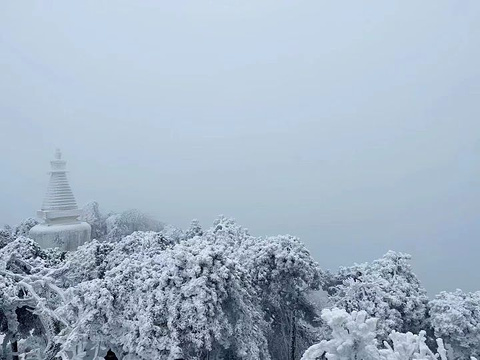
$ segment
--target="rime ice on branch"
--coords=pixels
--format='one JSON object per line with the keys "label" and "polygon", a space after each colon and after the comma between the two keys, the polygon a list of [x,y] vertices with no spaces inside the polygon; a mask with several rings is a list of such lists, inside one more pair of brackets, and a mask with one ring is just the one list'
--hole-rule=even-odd
{"label": "rime ice on branch", "polygon": [[66,175],[66,161],[62,159],[61,151],[57,149],[55,155],[55,159],[51,161],[50,179],[45,198],[41,210],[37,211],[37,216],[44,222],[34,227],[30,230],[30,237],[36,241],[43,248],[49,248],[58,247],[63,250],[68,251],[72,251],[90,239],[91,228],[88,223],[79,221],[78,218],[82,213],[78,208]]}

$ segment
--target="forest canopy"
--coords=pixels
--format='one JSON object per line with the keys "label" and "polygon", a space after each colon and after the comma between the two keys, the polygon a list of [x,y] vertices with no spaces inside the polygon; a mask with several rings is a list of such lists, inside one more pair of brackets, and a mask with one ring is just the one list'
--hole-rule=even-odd
{"label": "forest canopy", "polygon": [[228,359],[277,360],[354,359],[465,359],[480,355],[480,293],[443,292],[431,300],[412,270],[409,255],[391,251],[376,261],[340,268],[336,273],[322,269],[299,239],[289,235],[255,237],[232,219],[221,216],[206,230],[195,219],[185,231],[159,222],[136,210],[103,216],[96,202],[85,207],[82,219],[92,226],[92,240],[71,253],[55,249],[41,249],[27,234],[37,222],[28,218],[20,224],[0,230],[0,332],[2,339],[2,355],[4,359],[86,359],[103,359],[109,349],[120,359]]}

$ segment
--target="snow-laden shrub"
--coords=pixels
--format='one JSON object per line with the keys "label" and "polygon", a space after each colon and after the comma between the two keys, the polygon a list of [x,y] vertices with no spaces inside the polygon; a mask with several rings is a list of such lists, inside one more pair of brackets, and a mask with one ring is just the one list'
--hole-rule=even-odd
{"label": "snow-laden shrub", "polygon": [[0,229],[0,249],[7,245],[7,244],[13,240],[12,236],[11,231],[10,231],[6,229]]}
{"label": "snow-laden shrub", "polygon": [[428,299],[426,292],[413,272],[409,263],[410,255],[390,251],[380,259],[376,260],[371,263],[357,264],[350,267],[342,267],[337,274],[325,277],[323,287],[330,295],[330,300],[333,306],[351,311],[365,310],[368,315],[378,319],[377,330],[378,340],[382,341],[387,339],[389,334],[393,331],[418,333],[422,329],[429,330],[427,309]]}
{"label": "snow-laden shrub", "polygon": [[447,360],[445,348],[441,339],[437,339],[438,353],[434,353],[426,344],[425,332],[421,331],[418,335],[410,333],[400,333],[393,331],[389,336],[389,341],[385,341],[381,347],[376,338],[376,327],[378,319],[368,317],[367,311],[353,311],[349,313],[343,309],[333,308],[335,309],[323,309],[322,318],[332,330],[332,337],[328,340],[323,340],[319,343],[310,347],[303,355],[302,360],[317,360],[321,359],[336,360],[435,360],[440,359]]}
{"label": "snow-laden shrub", "polygon": [[8,342],[17,343],[21,351],[30,353],[31,358],[45,359],[55,355],[57,346],[55,342],[55,329],[61,326],[62,320],[56,313],[57,308],[63,303],[62,292],[55,283],[55,279],[50,276],[50,266],[58,264],[61,260],[55,257],[62,255],[54,251],[46,251],[40,248],[33,240],[20,236],[0,249],[0,334],[4,335],[2,353],[7,354],[6,346]]}
{"label": "snow-laden shrub", "polygon": [[471,356],[480,356],[480,291],[465,294],[462,290],[458,289],[454,292],[442,292],[436,296],[436,298],[430,301],[430,316],[432,325],[436,336],[442,337],[451,349],[455,357],[461,359],[467,359]]}
{"label": "snow-laden shrub", "polygon": [[[104,261],[113,264],[105,273],[104,278],[83,282],[67,291],[69,302],[62,310],[63,316],[74,322],[72,329],[62,340],[65,350],[69,350],[78,343],[87,340],[102,341],[119,346],[126,352],[142,359],[200,358],[207,352],[233,359],[270,359],[265,335],[266,324],[263,320],[248,276],[238,264],[226,257],[224,249],[215,244],[192,242],[166,247],[154,241],[146,242],[134,253],[111,251]],[[128,236],[119,245],[128,242]],[[159,246],[163,247],[162,251],[155,251]]]}
{"label": "snow-laden shrub", "polygon": [[30,229],[32,228],[39,223],[36,219],[30,217],[25,219],[19,224],[15,226],[12,232],[12,237],[15,238],[22,236],[28,237],[29,235]]}
{"label": "snow-laden shrub", "polygon": [[64,253],[64,261],[55,268],[51,270],[51,275],[56,278],[57,284],[63,288],[74,286],[82,282],[104,277],[107,265],[104,260],[107,256],[115,247],[113,243],[100,242],[97,240],[93,240],[78,247],[77,251]]}

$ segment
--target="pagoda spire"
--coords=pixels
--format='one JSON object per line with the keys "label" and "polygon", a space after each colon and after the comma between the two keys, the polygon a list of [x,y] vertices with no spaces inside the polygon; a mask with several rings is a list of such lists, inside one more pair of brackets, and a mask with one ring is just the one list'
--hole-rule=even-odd
{"label": "pagoda spire", "polygon": [[56,148],[54,158],[50,163],[51,165],[50,178],[45,197],[41,209],[36,214],[47,223],[62,221],[60,222],[75,222],[78,216],[80,216],[81,212],[78,208],[76,201],[68,181],[66,173],[66,161],[62,159],[62,154],[60,150]]}
{"label": "pagoda spire", "polygon": [[60,150],[56,148],[55,159],[50,162],[51,164],[50,179],[45,198],[41,210],[45,211],[52,210],[74,210],[78,209],[76,202],[68,181],[66,174],[66,161],[62,159],[62,155]]}
{"label": "pagoda spire", "polygon": [[41,210],[37,211],[37,215],[43,222],[35,226],[30,230],[29,235],[33,239],[43,248],[47,248],[58,247],[62,250],[67,251],[75,250],[79,246],[90,240],[91,231],[91,227],[88,223],[77,220],[81,214],[81,210],[78,209],[76,201],[67,179],[66,172],[66,161],[62,159],[61,151],[58,148],[55,153],[54,159],[50,162],[51,166],[50,177],[46,195],[42,205]]}

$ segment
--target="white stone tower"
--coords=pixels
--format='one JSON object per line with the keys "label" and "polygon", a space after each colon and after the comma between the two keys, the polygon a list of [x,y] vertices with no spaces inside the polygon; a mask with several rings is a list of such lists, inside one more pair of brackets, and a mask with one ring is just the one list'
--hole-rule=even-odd
{"label": "white stone tower", "polygon": [[61,152],[57,149],[55,155],[55,159],[51,161],[50,179],[46,195],[41,210],[37,211],[37,216],[44,222],[37,225],[30,230],[30,237],[36,241],[43,248],[59,247],[61,250],[68,251],[76,250],[78,246],[90,240],[91,228],[88,223],[79,221],[78,218],[81,214],[81,210],[79,210],[67,179],[66,172],[66,161],[62,160]]}

